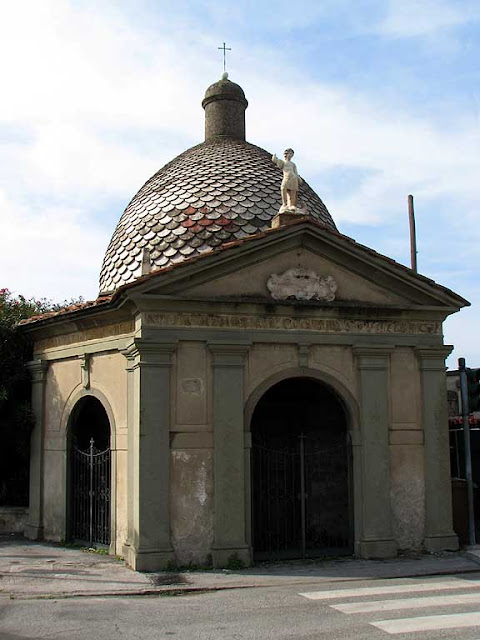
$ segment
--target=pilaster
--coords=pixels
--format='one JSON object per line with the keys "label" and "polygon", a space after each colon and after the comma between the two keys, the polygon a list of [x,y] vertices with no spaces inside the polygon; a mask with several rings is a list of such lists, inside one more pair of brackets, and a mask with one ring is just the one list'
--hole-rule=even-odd
{"label": "pilaster", "polygon": [[164,568],[174,558],[170,538],[169,494],[170,434],[170,384],[172,355],[175,350],[175,344],[150,342],[142,339],[136,339],[123,353],[128,362],[129,387],[128,480],[128,540],[125,546],[127,564],[137,571],[152,571]]}
{"label": "pilaster", "polygon": [[213,563],[215,567],[225,567],[233,556],[246,564],[250,563],[250,551],[246,541],[246,515],[245,474],[246,470],[245,453],[244,416],[244,360],[250,344],[234,344],[210,343],[209,347],[213,358],[213,413],[214,435],[214,543],[212,547]]}
{"label": "pilaster", "polygon": [[452,347],[447,346],[438,348],[420,348],[416,350],[420,370],[422,393],[422,424],[424,432],[425,480],[425,549],[430,552],[447,549],[458,549],[458,539],[452,528],[452,514],[449,445],[445,358],[450,354]]}
{"label": "pilaster", "polygon": [[356,357],[359,376],[360,406],[360,422],[362,438],[361,454],[362,464],[361,474],[362,488],[362,530],[359,551],[361,556],[366,558],[377,557],[392,557],[397,553],[396,544],[393,538],[390,493],[389,414],[389,373],[391,348],[382,346],[356,347],[354,351]]}
{"label": "pilaster", "polygon": [[29,489],[29,508],[28,521],[24,533],[27,538],[35,540],[42,539],[43,535],[43,490],[44,454],[43,450],[44,438],[46,372],[49,364],[42,360],[34,360],[26,364],[31,375],[32,383],[32,408],[35,419],[35,425],[30,438],[30,466]]}
{"label": "pilaster", "polygon": [[134,536],[134,516],[133,512],[134,508],[134,486],[135,480],[134,435],[135,431],[134,427],[135,421],[135,403],[134,386],[135,380],[134,375],[135,355],[136,349],[131,347],[122,351],[127,361],[126,371],[127,373],[127,503],[126,507],[127,517],[127,537],[124,544],[122,553],[125,558],[129,558],[132,543]]}

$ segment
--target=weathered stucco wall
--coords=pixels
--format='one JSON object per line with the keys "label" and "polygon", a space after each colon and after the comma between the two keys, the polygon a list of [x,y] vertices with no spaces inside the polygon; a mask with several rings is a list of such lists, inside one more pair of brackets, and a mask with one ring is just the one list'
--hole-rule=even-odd
{"label": "weathered stucco wall", "polygon": [[44,534],[46,538],[57,541],[65,539],[66,531],[67,478],[66,471],[66,419],[67,403],[74,393],[81,388],[82,372],[78,358],[71,358],[58,361],[50,362],[47,371],[45,397],[45,448],[43,470],[43,512]]}
{"label": "weathered stucco wall", "polygon": [[413,349],[397,347],[391,354],[391,420],[390,443],[391,469],[391,495],[394,535],[399,549],[422,549],[425,533],[425,496],[424,439],[420,416],[421,400],[418,361]]}
{"label": "weathered stucco wall", "polygon": [[213,540],[213,452],[212,448],[196,449],[187,449],[184,442],[181,449],[173,449],[171,453],[171,518],[172,540],[176,561],[181,565],[195,564],[206,565],[211,565],[211,548]]}
{"label": "weathered stucco wall", "polygon": [[207,565],[211,563],[211,548],[213,540],[213,440],[211,394],[212,393],[210,354],[205,343],[198,341],[183,341],[178,344],[173,367],[171,445],[170,487],[169,491],[172,544],[175,554],[176,562],[182,565],[194,564]]}
{"label": "weathered stucco wall", "polygon": [[0,506],[0,534],[23,533],[28,521],[28,507],[16,507]]}
{"label": "weathered stucco wall", "polygon": [[271,344],[255,343],[249,351],[247,356],[245,394],[247,399],[253,391],[272,376],[284,370],[298,367],[299,360],[298,347],[294,344]]}

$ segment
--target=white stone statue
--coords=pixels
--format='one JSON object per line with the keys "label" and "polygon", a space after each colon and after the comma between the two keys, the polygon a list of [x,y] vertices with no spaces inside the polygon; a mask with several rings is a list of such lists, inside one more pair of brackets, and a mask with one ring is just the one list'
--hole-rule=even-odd
{"label": "white stone statue", "polygon": [[283,170],[283,179],[281,185],[282,205],[280,212],[288,211],[297,212],[297,194],[299,186],[302,182],[302,180],[298,173],[296,165],[291,160],[294,154],[293,149],[287,148],[284,152],[284,160],[279,159],[275,154],[272,156],[272,160],[277,166]]}

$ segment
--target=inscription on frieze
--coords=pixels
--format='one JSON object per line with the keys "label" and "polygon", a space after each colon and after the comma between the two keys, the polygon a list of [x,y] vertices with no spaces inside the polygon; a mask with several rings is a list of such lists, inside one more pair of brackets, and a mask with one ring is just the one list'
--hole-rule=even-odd
{"label": "inscription on frieze", "polygon": [[310,330],[324,333],[381,334],[418,334],[441,335],[441,322],[405,321],[401,320],[395,321],[319,318],[312,317],[308,318],[304,317],[297,318],[277,315],[267,316],[260,316],[236,314],[178,313],[145,313],[143,317],[144,326],[175,327],[181,327],[274,330]]}

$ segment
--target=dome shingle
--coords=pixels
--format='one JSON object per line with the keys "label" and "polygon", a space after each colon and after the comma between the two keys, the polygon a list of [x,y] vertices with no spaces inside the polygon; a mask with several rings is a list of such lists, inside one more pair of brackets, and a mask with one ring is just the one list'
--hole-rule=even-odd
{"label": "dome shingle", "polygon": [[[214,133],[206,136],[206,141],[185,151],[162,168],[139,190],[125,210],[114,232],[105,255],[100,275],[100,294],[109,293],[142,275],[142,263],[150,269],[160,268],[195,256],[224,244],[268,229],[282,204],[280,190],[282,171],[276,167],[267,151],[245,141],[240,120],[244,115],[245,106],[239,104],[241,111],[232,118],[231,99],[224,97],[214,103],[225,109],[224,113],[206,111],[207,129]],[[298,206],[315,220],[336,230],[334,222],[322,201],[304,180],[298,191]],[[243,90],[229,81],[222,81],[207,88],[206,101],[225,85],[235,95],[234,100],[244,97]],[[221,135],[218,130],[226,124],[239,135]]]}

